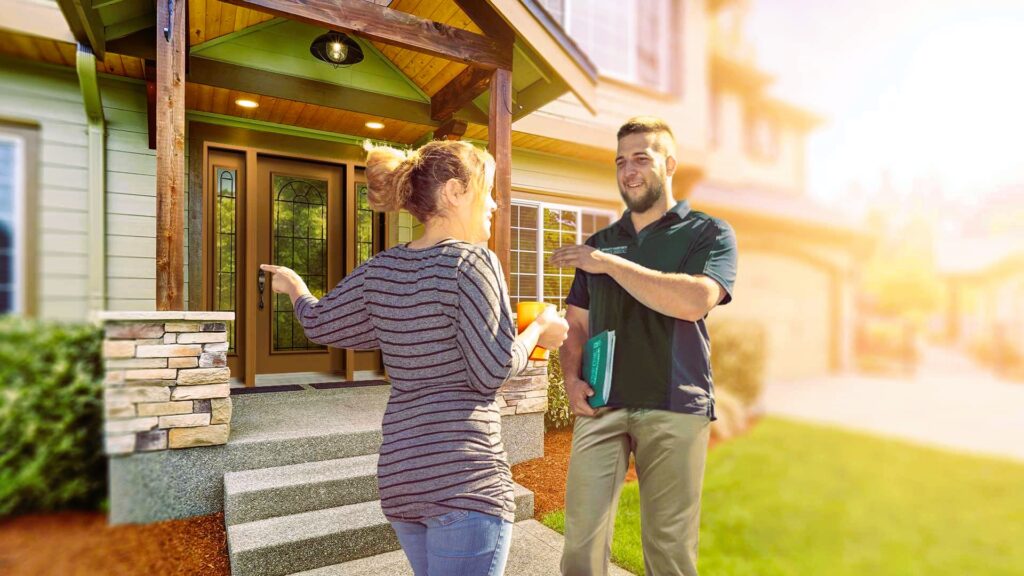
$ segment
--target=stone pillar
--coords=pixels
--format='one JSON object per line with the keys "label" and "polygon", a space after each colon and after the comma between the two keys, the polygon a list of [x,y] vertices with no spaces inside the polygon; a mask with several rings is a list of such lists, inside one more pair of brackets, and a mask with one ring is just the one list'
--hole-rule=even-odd
{"label": "stone pillar", "polygon": [[497,400],[502,416],[547,412],[548,361],[535,361],[531,360],[527,369],[520,375],[506,381],[498,391]]}
{"label": "stone pillar", "polygon": [[235,320],[232,312],[168,312],[102,312],[97,317],[106,324],[103,350],[106,372],[104,387],[106,453],[113,456],[161,450],[225,444],[228,438],[232,411],[229,386],[230,371],[227,365],[227,341],[226,322]]}

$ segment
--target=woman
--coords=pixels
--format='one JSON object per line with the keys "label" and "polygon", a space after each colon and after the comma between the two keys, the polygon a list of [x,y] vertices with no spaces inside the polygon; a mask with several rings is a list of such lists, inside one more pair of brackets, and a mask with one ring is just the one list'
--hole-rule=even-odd
{"label": "woman", "polygon": [[272,289],[290,295],[297,317],[311,341],[343,348],[380,349],[391,381],[391,394],[383,420],[383,438],[377,467],[382,509],[394,528],[416,575],[502,575],[508,554],[515,509],[511,473],[500,437],[500,412],[494,397],[501,382],[523,370],[534,345],[557,349],[565,338],[569,325],[551,308],[516,337],[503,274],[495,254],[479,245],[489,239],[491,215],[497,206],[490,195],[495,165],[490,155],[463,141],[434,141],[409,154],[383,147],[369,149],[366,171],[371,206],[379,211],[407,210],[424,223],[425,233],[418,240],[383,251],[351,273],[330,293],[317,302],[293,270],[262,264],[273,276]]}

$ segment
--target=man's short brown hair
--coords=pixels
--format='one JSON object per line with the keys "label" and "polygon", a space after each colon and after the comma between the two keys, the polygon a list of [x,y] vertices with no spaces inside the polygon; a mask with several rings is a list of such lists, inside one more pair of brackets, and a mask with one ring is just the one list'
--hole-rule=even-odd
{"label": "man's short brown hair", "polygon": [[660,118],[649,116],[638,116],[629,119],[620,127],[617,133],[617,140],[621,140],[624,137],[633,134],[645,134],[649,133],[658,134],[666,134],[671,142],[671,148],[662,151],[672,154],[675,141],[674,135],[668,124]]}

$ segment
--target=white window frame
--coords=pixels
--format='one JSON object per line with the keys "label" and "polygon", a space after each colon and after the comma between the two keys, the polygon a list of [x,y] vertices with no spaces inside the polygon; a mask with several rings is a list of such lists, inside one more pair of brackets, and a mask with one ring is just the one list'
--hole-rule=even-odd
{"label": "white window frame", "polygon": [[25,291],[27,278],[24,278],[25,269],[26,225],[25,203],[26,185],[26,143],[24,138],[0,130],[0,141],[14,143],[12,206],[14,228],[11,239],[13,252],[11,277],[11,283],[13,287],[10,313],[21,314],[25,313]]}
{"label": "white window frame", "polygon": [[[515,205],[533,207],[537,209],[536,233],[537,259],[536,282],[536,301],[544,301],[545,297],[543,288],[544,278],[544,268],[543,219],[544,209],[567,211],[573,211],[577,212],[578,224],[576,231],[576,244],[582,244],[583,240],[582,221],[582,216],[584,212],[595,215],[607,216],[610,223],[614,223],[619,216],[616,212],[608,209],[531,200],[522,200],[513,198],[511,203]],[[510,275],[514,272],[510,270]]]}

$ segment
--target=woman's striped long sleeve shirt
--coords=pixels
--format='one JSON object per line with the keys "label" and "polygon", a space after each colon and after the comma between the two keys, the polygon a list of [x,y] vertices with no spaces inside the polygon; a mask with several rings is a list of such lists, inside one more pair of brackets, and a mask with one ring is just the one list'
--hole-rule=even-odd
{"label": "woman's striped long sleeve shirt", "polygon": [[473,510],[514,520],[514,505],[511,476],[500,434],[501,417],[494,395],[502,382],[526,368],[529,351],[517,341],[504,279],[496,256],[490,250],[453,239],[422,250],[398,246],[379,254],[353,272],[320,301],[309,295],[297,299],[294,310],[308,338],[318,343],[341,348],[380,349],[391,384],[391,394],[383,420],[378,479],[383,511],[389,519],[404,521],[428,518],[456,509]]}

